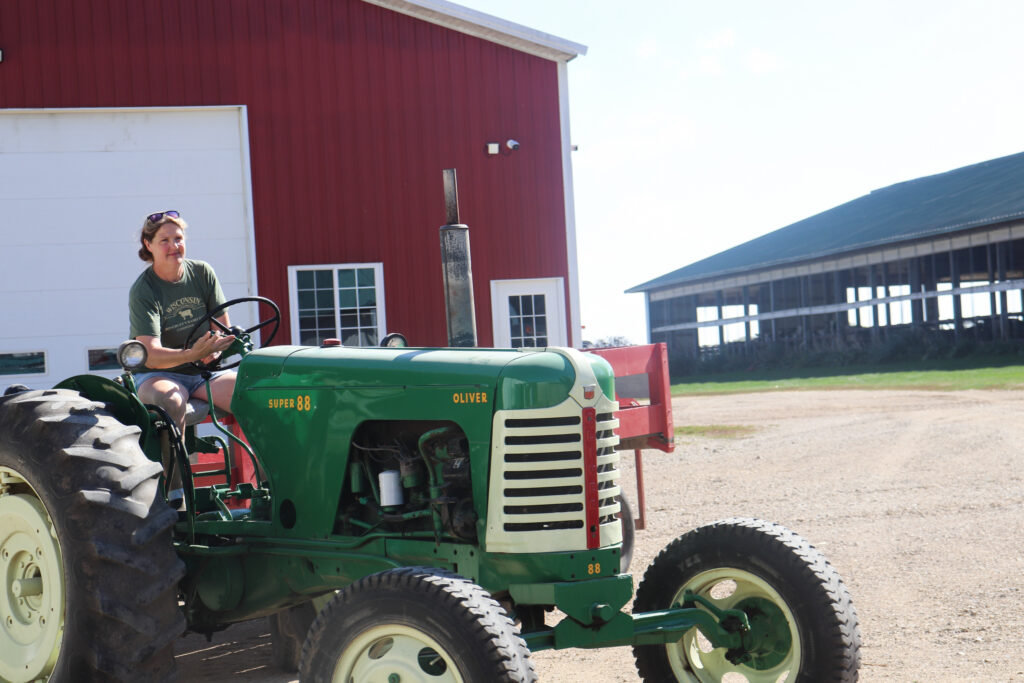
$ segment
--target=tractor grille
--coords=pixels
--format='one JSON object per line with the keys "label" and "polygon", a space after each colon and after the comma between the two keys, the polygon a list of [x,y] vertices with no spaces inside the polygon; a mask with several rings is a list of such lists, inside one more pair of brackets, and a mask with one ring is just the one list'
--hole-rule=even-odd
{"label": "tractor grille", "polygon": [[490,551],[534,552],[593,548],[620,542],[622,529],[618,522],[619,501],[617,437],[613,430],[618,425],[611,412],[615,405],[604,399],[598,410],[582,409],[572,400],[553,409],[499,412],[495,417],[489,504],[487,546]]}

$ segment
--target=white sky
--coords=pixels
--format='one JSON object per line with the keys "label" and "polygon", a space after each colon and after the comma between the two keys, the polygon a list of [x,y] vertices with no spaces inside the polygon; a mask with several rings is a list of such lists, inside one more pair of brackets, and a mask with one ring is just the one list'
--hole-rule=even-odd
{"label": "white sky", "polygon": [[745,241],[890,184],[1024,151],[1024,2],[1013,0],[861,0],[857,2],[741,0],[714,2],[678,0],[457,0],[459,4],[586,45],[589,52],[569,63],[570,113],[573,141],[580,148],[573,156],[584,340],[623,335],[635,344],[647,341],[643,294],[624,295],[624,290]]}

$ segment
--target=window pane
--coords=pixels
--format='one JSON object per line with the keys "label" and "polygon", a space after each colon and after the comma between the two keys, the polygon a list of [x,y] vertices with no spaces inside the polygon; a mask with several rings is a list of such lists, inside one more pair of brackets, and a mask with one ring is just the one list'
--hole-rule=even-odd
{"label": "window pane", "polygon": [[510,315],[516,316],[521,315],[520,297],[516,296],[509,296],[509,305]]}
{"label": "window pane", "polygon": [[346,346],[359,346],[360,337],[359,337],[359,329],[342,329],[342,343]]}
{"label": "window pane", "polygon": [[540,315],[545,313],[545,295],[535,295],[533,299],[534,309],[534,314]]}
{"label": "window pane", "polygon": [[299,289],[312,289],[314,286],[314,275],[315,271],[307,270],[297,271],[297,285]]}
{"label": "window pane", "polygon": [[521,297],[522,301],[522,313],[525,315],[531,315],[533,312],[533,299],[530,295]]}
{"label": "window pane", "polygon": [[88,366],[90,371],[108,370],[113,369],[115,370],[120,369],[116,355],[116,349],[90,349],[88,352]]}
{"label": "window pane", "polygon": [[315,286],[318,288],[331,288],[333,284],[330,270],[316,270],[315,273]]}
{"label": "window pane", "polygon": [[511,335],[513,337],[518,337],[522,336],[521,318],[515,317],[510,319]]}
{"label": "window pane", "polygon": [[339,308],[354,308],[357,304],[356,290],[352,289],[341,289],[339,292]]}
{"label": "window pane", "polygon": [[338,283],[339,287],[348,287],[350,288],[355,286],[355,272],[351,269],[344,269],[342,270],[338,270]]}
{"label": "window pane", "polygon": [[522,340],[519,338],[512,338],[511,343],[511,347],[514,348],[521,348],[523,345]]}
{"label": "window pane", "polygon": [[376,337],[375,332],[369,331],[364,331],[362,334],[362,346],[375,346],[380,342]]}
{"label": "window pane", "polygon": [[334,301],[331,289],[319,290],[316,293],[316,304],[318,308],[327,309],[332,309],[334,306]]}
{"label": "window pane", "polygon": [[360,268],[358,271],[358,285],[361,287],[369,287],[374,286],[375,282],[374,274],[374,269],[366,268]]}
{"label": "window pane", "polygon": [[537,340],[537,346],[544,347],[548,346],[547,345],[547,338],[545,337],[538,337]]}
{"label": "window pane", "polygon": [[536,317],[536,330],[535,334],[540,335],[546,335],[546,318],[542,317]]}
{"label": "window pane", "polygon": [[358,289],[358,306],[376,306],[376,293],[375,289]]}
{"label": "window pane", "polygon": [[315,307],[316,298],[315,293],[311,291],[300,291],[298,294],[298,301],[300,309],[309,309]]}
{"label": "window pane", "polygon": [[45,354],[42,352],[29,352],[27,353],[8,353],[0,354],[0,375],[29,374],[45,374]]}
{"label": "window pane", "polygon": [[341,317],[341,324],[343,328],[353,328],[358,326],[358,317],[354,310],[349,309],[342,311]]}

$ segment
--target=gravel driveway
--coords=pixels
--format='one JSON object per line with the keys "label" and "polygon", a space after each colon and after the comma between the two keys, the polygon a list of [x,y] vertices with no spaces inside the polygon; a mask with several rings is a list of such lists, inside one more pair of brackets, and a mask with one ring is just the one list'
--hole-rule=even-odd
{"label": "gravel driveway", "polygon": [[[829,557],[846,581],[859,615],[863,640],[861,681],[1024,681],[1024,407],[1024,391],[907,392],[832,391],[828,392],[786,392],[675,398],[675,425],[733,425],[744,429],[720,430],[722,435],[683,437],[672,454],[645,450],[643,460],[647,499],[647,530],[638,532],[632,570],[637,580],[660,549],[678,535],[700,524],[731,516],[759,517],[781,523],[804,535]],[[293,682],[297,676],[276,672],[269,662],[269,637],[263,620],[238,625],[214,637],[212,644],[194,634],[179,641],[178,660],[182,681],[228,681]],[[537,652],[533,656],[540,680],[558,683],[638,681],[628,647],[589,651]],[[623,483],[627,492],[634,492],[633,455],[624,452]]]}

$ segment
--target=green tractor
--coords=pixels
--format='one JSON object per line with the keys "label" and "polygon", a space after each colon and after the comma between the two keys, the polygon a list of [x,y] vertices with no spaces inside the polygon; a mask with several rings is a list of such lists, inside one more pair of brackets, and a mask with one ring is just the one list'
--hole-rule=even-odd
{"label": "green tractor", "polygon": [[[253,332],[280,322],[276,305],[255,297],[274,311],[250,330],[232,329],[238,377],[231,409],[246,438],[240,440],[213,416],[216,434],[199,436],[191,425],[182,436],[164,412],[137,399],[132,372],[146,361],[141,343],[127,341],[118,352],[124,372],[117,381],[90,375],[71,377],[48,391],[12,386],[0,400],[0,681],[161,681],[174,679],[173,643],[186,630],[209,634],[254,617],[270,617],[276,661],[308,681],[496,683],[536,680],[529,651],[631,645],[642,681],[855,681],[860,657],[857,618],[840,576],[811,544],[778,525],[753,519],[727,519],[686,533],[667,546],[649,566],[636,592],[624,566],[613,373],[606,360],[571,349],[410,348],[393,336],[381,348],[254,346]],[[228,443],[254,463],[254,481],[224,483],[196,485],[189,455],[228,450]],[[184,510],[171,509],[165,497],[173,479],[185,488]],[[196,322],[196,332],[206,328],[223,307]]]}

